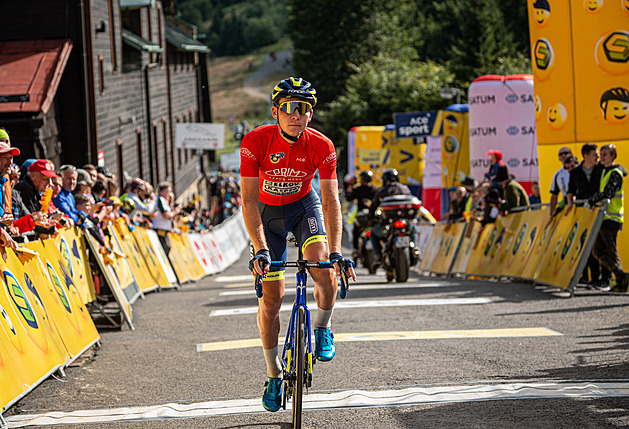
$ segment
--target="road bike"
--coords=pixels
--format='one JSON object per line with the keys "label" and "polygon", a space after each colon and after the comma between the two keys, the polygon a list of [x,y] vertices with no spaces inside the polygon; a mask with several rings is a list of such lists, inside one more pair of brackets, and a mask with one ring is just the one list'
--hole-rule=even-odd
{"label": "road bike", "polygon": [[[297,268],[296,298],[292,310],[282,354],[283,376],[284,388],[282,405],[284,410],[290,397],[292,404],[293,426],[296,429],[301,429],[303,396],[304,387],[307,389],[311,387],[314,361],[313,359],[311,333],[310,314],[306,301],[307,268],[334,269],[333,264],[329,262],[310,262],[303,259],[300,251],[298,260],[293,262],[281,261],[273,261],[269,264],[271,269],[288,268],[286,267]],[[340,299],[345,299],[349,290],[349,285],[346,270],[353,265],[352,261],[345,259],[341,262],[340,291]],[[255,287],[257,298],[263,297],[262,284],[262,276],[256,274]]]}

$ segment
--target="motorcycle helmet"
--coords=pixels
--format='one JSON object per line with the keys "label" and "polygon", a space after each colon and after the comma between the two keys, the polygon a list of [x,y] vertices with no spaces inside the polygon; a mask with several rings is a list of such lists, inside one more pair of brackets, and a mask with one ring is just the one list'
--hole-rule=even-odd
{"label": "motorcycle helmet", "polygon": [[361,183],[369,183],[372,181],[373,177],[373,172],[369,170],[367,170],[360,173],[360,177]]}
{"label": "motorcycle helmet", "polygon": [[317,102],[316,91],[310,83],[301,78],[290,77],[279,82],[274,88],[271,97],[273,104],[278,104],[278,101],[283,98],[296,99],[310,103],[314,109]]}
{"label": "motorcycle helmet", "polygon": [[382,180],[384,185],[387,185],[393,182],[399,182],[399,174],[397,170],[393,168],[394,169],[389,169],[385,170],[382,176]]}

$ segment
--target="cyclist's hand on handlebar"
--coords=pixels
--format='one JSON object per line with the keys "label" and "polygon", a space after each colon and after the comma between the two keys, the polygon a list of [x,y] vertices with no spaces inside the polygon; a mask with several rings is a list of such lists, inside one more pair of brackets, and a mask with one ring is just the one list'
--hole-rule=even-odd
{"label": "cyclist's hand on handlebar", "polygon": [[271,260],[270,254],[269,250],[265,249],[260,249],[256,254],[249,262],[249,269],[255,274],[263,275],[269,273],[269,267]]}
{"label": "cyclist's hand on handlebar", "polygon": [[347,276],[352,278],[355,283],[356,277],[354,270],[354,262],[349,259],[344,257],[338,252],[334,252],[329,255],[330,259],[330,262],[334,265],[337,276],[341,276],[341,269],[342,265],[345,269],[345,272]]}

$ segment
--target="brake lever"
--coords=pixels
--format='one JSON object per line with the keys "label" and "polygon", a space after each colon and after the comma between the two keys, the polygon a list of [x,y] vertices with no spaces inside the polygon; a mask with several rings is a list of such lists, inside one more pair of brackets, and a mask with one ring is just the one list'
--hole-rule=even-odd
{"label": "brake lever", "polygon": [[344,258],[342,262],[341,273],[340,277],[341,283],[340,297],[341,299],[345,299],[346,298],[349,291],[349,282],[347,277],[346,270],[348,269],[348,265],[352,265],[349,260],[348,260]]}
{"label": "brake lever", "polygon": [[[258,298],[262,298],[263,294],[263,275],[257,274],[256,272],[256,276],[254,284],[256,295]],[[262,259],[259,264],[263,271],[266,264]]]}

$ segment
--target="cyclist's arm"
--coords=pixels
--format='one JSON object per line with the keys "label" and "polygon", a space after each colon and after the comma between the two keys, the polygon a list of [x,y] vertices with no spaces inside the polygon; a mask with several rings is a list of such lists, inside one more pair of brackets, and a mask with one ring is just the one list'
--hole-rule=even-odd
{"label": "cyclist's arm", "polygon": [[262,249],[268,249],[267,243],[264,235],[262,222],[258,206],[259,194],[259,177],[241,177],[243,215],[246,228],[256,252]]}
{"label": "cyclist's arm", "polygon": [[341,207],[338,195],[338,181],[335,179],[324,179],[320,181],[321,186],[322,202],[324,221],[327,233],[330,254],[336,252],[341,253],[342,225],[342,220]]}

